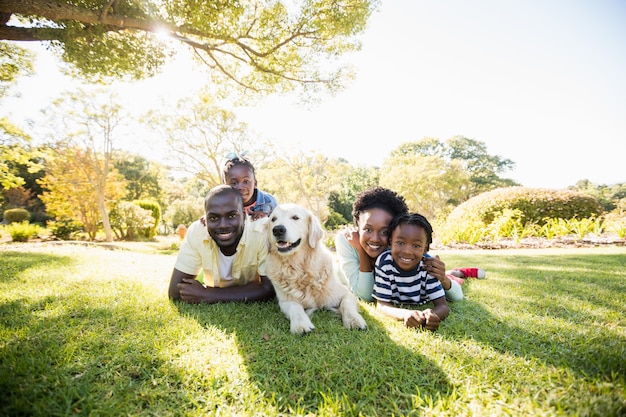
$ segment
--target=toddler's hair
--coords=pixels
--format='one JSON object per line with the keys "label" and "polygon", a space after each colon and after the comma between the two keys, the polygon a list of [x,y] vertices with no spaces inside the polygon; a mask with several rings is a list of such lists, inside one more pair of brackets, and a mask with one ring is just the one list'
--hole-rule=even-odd
{"label": "toddler's hair", "polygon": [[391,222],[389,227],[390,235],[390,243],[393,233],[398,226],[405,224],[409,225],[413,225],[421,227],[425,230],[427,239],[427,246],[425,251],[427,252],[432,241],[433,228],[426,218],[422,215],[417,213],[405,213],[397,216],[393,218]]}
{"label": "toddler's hair", "polygon": [[352,215],[357,228],[361,212],[371,209],[378,208],[387,211],[394,217],[404,213],[408,212],[408,208],[403,197],[394,191],[381,187],[375,187],[358,194],[353,204],[353,208]]}
{"label": "toddler's hair", "polygon": [[254,176],[256,176],[254,167],[251,161],[244,156],[235,155],[229,158],[230,154],[226,157],[228,158],[224,166],[223,172],[223,176],[224,180],[225,180],[231,168],[235,166],[243,166],[249,168]]}

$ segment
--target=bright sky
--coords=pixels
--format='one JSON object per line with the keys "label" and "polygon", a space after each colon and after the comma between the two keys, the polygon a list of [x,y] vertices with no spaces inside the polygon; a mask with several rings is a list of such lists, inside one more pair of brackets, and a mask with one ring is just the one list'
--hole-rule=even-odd
{"label": "bright sky", "polygon": [[[626,1],[615,0],[383,0],[380,12],[373,15],[363,42],[363,50],[353,58],[358,70],[357,79],[338,96],[325,98],[317,107],[307,109],[295,107],[292,98],[272,97],[252,109],[237,112],[259,136],[290,149],[314,149],[332,157],[342,157],[354,164],[381,165],[390,152],[402,143],[432,137],[444,140],[459,135],[485,142],[489,153],[513,160],[517,168],[505,175],[527,186],[564,188],[584,178],[598,184],[612,184],[626,181]],[[197,80],[197,73],[179,62],[171,66],[166,74],[126,92],[134,106],[149,108],[157,94],[173,99],[193,91],[184,81]],[[38,77],[21,84],[22,98],[10,104],[17,116],[37,111],[59,92],[64,83],[44,59],[38,69]],[[146,150],[159,148],[136,139]]]}

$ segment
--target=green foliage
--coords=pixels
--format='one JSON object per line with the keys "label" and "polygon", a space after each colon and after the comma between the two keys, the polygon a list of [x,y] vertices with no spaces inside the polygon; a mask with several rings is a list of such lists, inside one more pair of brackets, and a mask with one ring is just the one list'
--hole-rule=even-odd
{"label": "green foliage", "polygon": [[495,190],[481,194],[463,203],[454,209],[448,218],[448,224],[462,226],[462,221],[470,219],[481,221],[486,227],[505,209],[520,210],[523,215],[523,223],[534,223],[541,226],[548,218],[561,218],[565,219],[595,217],[602,213],[602,209],[595,198],[578,192],[567,190],[556,190],[520,187],[509,187]]}
{"label": "green foliage", "polygon": [[7,42],[0,42],[0,99],[6,95],[9,88],[14,85],[18,78],[22,76],[29,76],[33,74],[32,67],[34,59],[34,52],[17,46]]}
{"label": "green foliage", "polygon": [[523,217],[523,213],[518,209],[513,210],[509,209],[505,209],[500,213],[499,213],[489,225],[487,233],[489,234],[494,242],[498,241],[503,237],[512,237],[518,242],[521,238],[522,232],[524,230]]}
{"label": "green foliage", "polygon": [[465,195],[460,199],[456,200],[456,204],[483,192],[498,188],[519,185],[514,181],[499,176],[512,169],[515,165],[513,161],[497,155],[490,155],[484,142],[459,136],[455,136],[444,143],[434,138],[425,138],[419,141],[403,143],[390,154],[391,158],[406,156],[416,156],[440,158],[445,162],[441,166],[446,166],[454,161],[465,170],[469,178],[469,184],[463,188]]}
{"label": "green foliage", "polygon": [[24,221],[30,221],[30,213],[26,209],[20,208],[16,208],[14,209],[9,209],[4,211],[3,216],[4,220],[10,223],[14,223],[15,222],[20,223]]}
{"label": "green foliage", "polygon": [[626,238],[626,212],[619,210],[615,210],[605,216],[605,226],[606,230],[612,231],[618,235],[620,239]]}
{"label": "green foliage", "polygon": [[61,220],[52,221],[47,224],[47,227],[53,237],[59,240],[70,240],[74,239],[77,234],[83,230],[82,225],[78,222],[74,221],[70,219],[59,219]]}
{"label": "green foliage", "polygon": [[189,48],[206,65],[208,83],[217,86],[230,84],[231,89],[247,94],[291,91],[298,88],[306,92],[324,88],[332,93],[352,78],[350,67],[341,61],[337,62],[337,56],[360,49],[360,41],[355,37],[364,31],[368,18],[378,5],[377,0],[351,0],[343,1],[319,0],[311,2],[189,1],[177,2],[141,1],[103,2],[58,0],[41,0],[37,2],[11,2],[3,7],[3,14],[18,16],[20,25],[10,26],[12,39],[25,38],[49,42],[49,47],[58,53],[69,66],[68,71],[74,75],[101,82],[117,79],[136,79],[149,77],[157,73],[177,49]]}
{"label": "green foliage", "polygon": [[580,219],[574,218],[572,219],[568,219],[566,220],[568,224],[569,228],[578,238],[582,240],[587,234],[592,233],[598,229],[597,224],[597,219],[591,218],[584,218]]}
{"label": "green foliage", "polygon": [[357,196],[360,192],[375,187],[379,182],[380,170],[377,168],[370,168],[361,166],[357,167],[351,167],[341,160],[343,169],[339,171],[340,178],[336,180],[341,185],[339,190],[334,190],[330,192],[328,197],[329,217],[332,217],[336,213],[340,215],[345,219],[345,223],[341,223],[342,219],[338,218],[332,221],[336,225],[326,227],[335,227],[341,224],[350,224],[353,222],[352,209],[352,205]]}
{"label": "green foliage", "polygon": [[489,236],[493,242],[503,238],[511,238],[518,242],[523,238],[529,236],[542,236],[550,239],[574,233],[582,239],[589,232],[600,234],[604,228],[602,220],[599,216],[602,210],[598,202],[592,196],[569,190],[554,190],[512,187],[492,191],[481,194],[456,207],[448,217],[444,227],[444,235],[448,241],[475,243]]}
{"label": "green foliage", "polygon": [[620,183],[612,185],[598,185],[593,183],[588,180],[582,180],[577,182],[575,186],[568,187],[569,189],[582,192],[583,193],[588,194],[596,198],[606,213],[619,208],[621,201],[626,202],[626,183]]}
{"label": "green foliage", "polygon": [[145,209],[132,202],[121,201],[110,213],[109,216],[112,228],[117,238],[123,240],[135,240],[141,237],[146,237],[142,234],[147,230],[153,230],[155,222],[152,211]]}
{"label": "green foliage", "polygon": [[9,189],[23,185],[25,181],[19,174],[18,168],[21,164],[26,167],[29,173],[35,173],[42,169],[42,166],[38,160],[41,156],[40,152],[30,146],[31,138],[21,129],[13,124],[6,118],[2,117],[0,120],[0,189]]}
{"label": "green foliage", "polygon": [[349,224],[349,222],[340,214],[330,209],[330,213],[327,219],[324,223],[324,227],[328,229],[332,230],[344,225]]}
{"label": "green foliage", "polygon": [[151,212],[154,222],[153,226],[145,228],[139,230],[139,232],[143,237],[148,238],[152,238],[156,236],[158,226],[161,221],[161,207],[157,202],[148,200],[139,200],[132,202],[142,208]]}
{"label": "green foliage", "polygon": [[23,221],[18,223],[12,223],[6,226],[5,227],[5,231],[9,233],[11,237],[13,242],[25,242],[32,238],[37,238],[42,231],[42,227],[36,224],[31,224],[27,221]]}
{"label": "green foliage", "polygon": [[385,160],[380,176],[380,185],[396,191],[404,197],[410,210],[421,213],[433,222],[439,217],[445,217],[452,207],[466,197],[469,184],[469,176],[458,161],[447,161],[438,156],[409,155],[393,156]]}
{"label": "green foliage", "polygon": [[199,219],[204,215],[204,198],[195,198],[191,197],[184,200],[178,200],[171,203],[164,217],[167,224],[173,230],[180,224],[187,226]]}
{"label": "green foliage", "polygon": [[117,151],[114,154],[113,165],[124,178],[127,183],[125,200],[130,201],[146,199],[151,199],[157,201],[162,205],[163,201],[163,186],[161,183],[163,180],[161,170],[165,169],[154,162],[148,161],[145,157],[138,155],[133,155]]}

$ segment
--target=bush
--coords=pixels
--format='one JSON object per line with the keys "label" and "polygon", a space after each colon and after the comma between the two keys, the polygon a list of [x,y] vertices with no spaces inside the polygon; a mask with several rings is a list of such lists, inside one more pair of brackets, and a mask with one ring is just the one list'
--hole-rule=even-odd
{"label": "bush", "polygon": [[118,239],[134,240],[143,236],[142,231],[153,229],[155,221],[151,211],[141,208],[137,204],[129,202],[121,202],[110,212],[109,216],[112,228]]}
{"label": "bush", "polygon": [[61,220],[50,222],[48,224],[48,228],[50,232],[56,239],[61,240],[70,240],[75,237],[78,232],[82,231],[82,225],[75,221],[67,219],[61,219]]}
{"label": "bush", "polygon": [[492,235],[502,234],[504,230],[493,230],[498,227],[493,222],[503,222],[504,229],[515,227],[511,230],[517,239],[533,231],[529,227],[537,228],[543,226],[552,219],[597,218],[602,212],[602,208],[594,197],[579,192],[568,190],[555,190],[519,187],[507,187],[486,192],[474,197],[455,208],[450,214],[446,222],[446,231],[449,236],[464,236],[471,234],[466,230],[470,224],[472,230],[476,230],[477,224],[486,229],[491,229]]}
{"label": "bush", "polygon": [[17,242],[25,242],[32,238],[36,238],[42,230],[41,226],[34,224],[30,224],[27,220],[19,223],[12,223],[5,227],[5,230],[11,235],[12,241]]}
{"label": "bush", "polygon": [[157,232],[158,226],[161,220],[161,209],[160,205],[156,202],[147,200],[137,200],[133,203],[145,210],[150,211],[154,220],[154,224],[152,227],[142,228],[139,232],[142,236],[148,238],[152,238],[156,236]]}
{"label": "bush", "polygon": [[12,209],[4,210],[3,216],[4,220],[5,220],[9,223],[19,223],[30,220],[30,213],[26,209],[20,208],[16,208]]}
{"label": "bush", "polygon": [[168,226],[174,231],[179,224],[187,226],[197,220],[205,214],[204,209],[204,198],[196,198],[190,197],[185,200],[178,200],[173,202],[169,207],[165,216]]}

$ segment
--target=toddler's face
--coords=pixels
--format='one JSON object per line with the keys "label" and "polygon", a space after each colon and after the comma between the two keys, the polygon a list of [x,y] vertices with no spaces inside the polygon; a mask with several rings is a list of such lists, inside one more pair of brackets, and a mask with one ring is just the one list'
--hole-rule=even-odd
{"label": "toddler's face", "polygon": [[401,224],[392,232],[391,241],[391,253],[395,263],[402,271],[409,271],[415,269],[419,264],[422,259],[427,247],[427,237],[426,232],[421,226],[406,224]]}
{"label": "toddler's face", "polygon": [[231,167],[228,173],[225,177],[226,184],[238,190],[241,194],[244,206],[250,204],[254,194],[254,190],[256,186],[256,180],[251,169],[245,166],[237,165]]}

